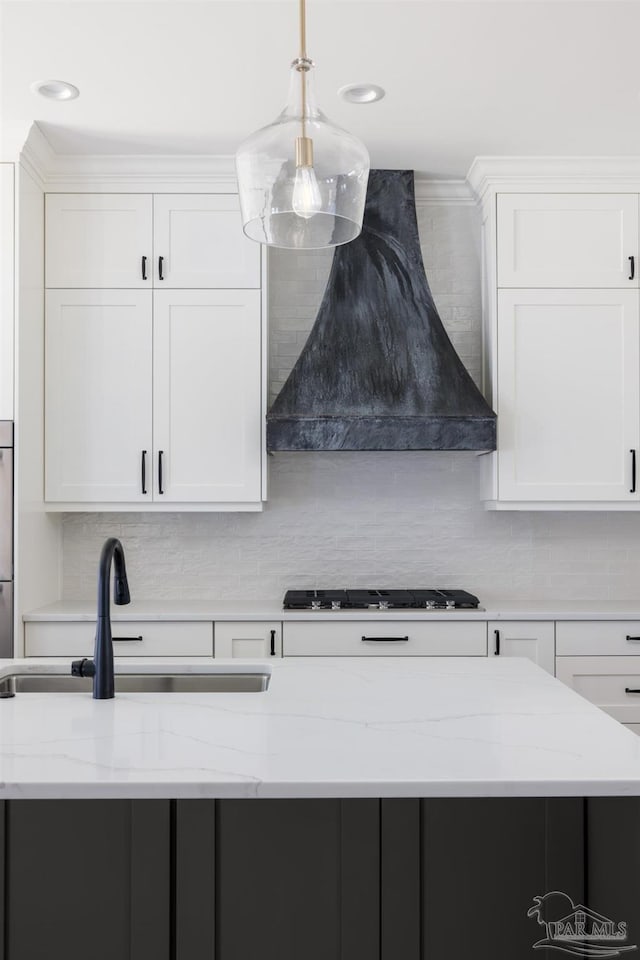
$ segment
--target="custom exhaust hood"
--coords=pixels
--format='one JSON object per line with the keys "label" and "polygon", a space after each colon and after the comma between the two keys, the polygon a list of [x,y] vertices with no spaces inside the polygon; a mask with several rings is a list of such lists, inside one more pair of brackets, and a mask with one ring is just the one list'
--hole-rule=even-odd
{"label": "custom exhaust hood", "polygon": [[356,240],[336,248],[332,268],[316,321],[301,354],[267,416],[267,448],[271,451],[303,451],[494,450],[496,446],[496,417],[459,358],[441,322],[429,288],[420,249],[415,206],[413,170],[371,170],[362,232]]}

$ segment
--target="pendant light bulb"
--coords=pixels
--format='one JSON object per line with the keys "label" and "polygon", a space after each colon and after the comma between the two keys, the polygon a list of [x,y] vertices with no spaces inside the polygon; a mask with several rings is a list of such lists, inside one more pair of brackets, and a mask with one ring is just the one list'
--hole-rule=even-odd
{"label": "pendant light bulb", "polygon": [[274,122],[254,133],[241,144],[236,153],[236,164],[243,229],[247,237],[260,243],[281,248],[316,249],[338,246],[355,239],[361,232],[369,170],[369,156],[366,147],[354,136],[331,123],[317,106],[313,83],[314,62],[306,55],[305,0],[300,0],[300,55],[292,62],[289,96],[285,108]]}
{"label": "pendant light bulb", "polygon": [[300,166],[296,171],[292,197],[292,205],[295,212],[299,217],[309,219],[317,214],[322,208],[322,200],[318,182],[313,166]]}

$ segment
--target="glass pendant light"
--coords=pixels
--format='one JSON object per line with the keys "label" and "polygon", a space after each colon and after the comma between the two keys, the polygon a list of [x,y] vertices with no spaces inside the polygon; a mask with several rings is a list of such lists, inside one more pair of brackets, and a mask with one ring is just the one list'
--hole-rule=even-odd
{"label": "glass pendant light", "polygon": [[306,56],[305,0],[300,0],[300,56],[292,62],[289,96],[284,110],[273,123],[255,132],[240,145],[235,156],[244,233],[252,240],[277,247],[308,249],[336,246],[353,240],[361,231],[369,169],[369,156],[366,147],[355,137],[330,122],[318,108],[313,87],[314,62]]}

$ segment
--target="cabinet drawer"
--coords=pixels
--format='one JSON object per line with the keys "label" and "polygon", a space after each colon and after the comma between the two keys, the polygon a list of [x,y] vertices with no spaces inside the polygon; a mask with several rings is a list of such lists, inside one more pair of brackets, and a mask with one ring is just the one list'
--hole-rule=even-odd
{"label": "cabinet drawer", "polygon": [[356,621],[333,623],[324,621],[315,623],[305,622],[284,622],[283,627],[283,656],[485,656],[487,651],[486,623],[456,622],[374,621]]}
{"label": "cabinet drawer", "polygon": [[557,621],[556,626],[556,656],[595,656],[599,655],[618,656],[629,656],[640,655],[640,621],[591,621],[587,622],[575,621]]}
{"label": "cabinet drawer", "polygon": [[[112,627],[115,655],[119,657],[134,656],[213,656],[213,624],[209,622],[197,622],[119,621],[113,620]],[[95,629],[95,622],[26,622],[25,627],[25,653],[26,657],[67,656],[93,656]]]}
{"label": "cabinet drawer", "polygon": [[565,657],[557,662],[556,677],[569,686],[586,699],[600,707],[616,719],[625,723],[640,723],[640,693],[628,693],[627,689],[640,690],[640,660],[634,657]]}

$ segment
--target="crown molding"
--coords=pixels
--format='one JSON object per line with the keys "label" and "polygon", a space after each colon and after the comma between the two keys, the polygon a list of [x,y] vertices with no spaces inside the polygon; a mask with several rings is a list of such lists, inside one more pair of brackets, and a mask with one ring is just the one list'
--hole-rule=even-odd
{"label": "crown molding", "polygon": [[470,186],[464,179],[434,180],[416,175],[415,184],[415,191],[416,203],[428,205],[476,205],[476,200]]}
{"label": "crown molding", "polygon": [[[20,156],[21,162],[43,189],[49,192],[191,192],[237,193],[237,185],[234,157],[226,155],[164,155],[142,154],[120,155],[92,154],[59,154],[54,151],[38,124],[34,122]],[[415,185],[416,202],[421,205],[472,205],[476,202],[470,186],[464,179],[433,180],[416,174]]]}
{"label": "crown molding", "polygon": [[48,171],[52,168],[54,162],[55,154],[49,142],[44,135],[37,123],[33,123],[19,157],[20,166],[23,166],[40,187],[44,190],[46,187]]}
{"label": "crown molding", "polygon": [[573,192],[603,189],[637,192],[640,184],[640,156],[546,157],[515,157],[481,156],[475,158],[467,175],[467,181],[478,198],[482,200],[489,191],[528,190],[539,191],[557,189]]}

